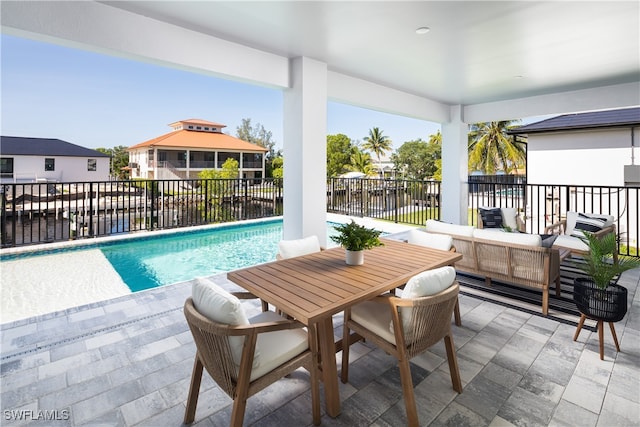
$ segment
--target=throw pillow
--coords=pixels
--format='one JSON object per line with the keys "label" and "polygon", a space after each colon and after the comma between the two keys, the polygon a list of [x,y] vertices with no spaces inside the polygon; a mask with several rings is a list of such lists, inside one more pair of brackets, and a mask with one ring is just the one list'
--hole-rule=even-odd
{"label": "throw pillow", "polygon": [[578,213],[573,231],[572,230],[571,235],[575,237],[582,238],[585,236],[584,232],[589,232],[594,233],[600,231],[605,227],[606,219],[599,216],[593,216],[581,213]]}
{"label": "throw pillow", "polygon": [[502,212],[501,208],[480,208],[479,210],[483,224],[483,228],[501,228],[503,223]]}
{"label": "throw pillow", "polygon": [[[242,326],[250,324],[239,299],[214,283],[204,278],[196,278],[192,287],[192,297],[195,308],[203,315],[214,322],[221,323],[233,326]],[[230,348],[234,362],[238,365],[240,364],[244,341],[244,337],[240,336],[231,336],[229,339]],[[253,365],[254,368],[259,365],[259,352],[256,346]]]}

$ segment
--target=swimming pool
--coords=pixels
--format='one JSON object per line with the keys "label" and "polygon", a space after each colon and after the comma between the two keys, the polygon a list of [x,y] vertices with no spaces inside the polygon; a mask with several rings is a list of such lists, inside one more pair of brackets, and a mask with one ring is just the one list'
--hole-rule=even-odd
{"label": "swimming pool", "polygon": [[[77,248],[69,248],[41,251],[27,255],[2,256],[2,260],[18,260],[22,258],[71,253],[78,260],[78,267],[81,267],[83,258],[92,252],[99,251],[131,291],[135,292],[164,285],[186,281],[201,276],[209,276],[245,267],[275,260],[279,242],[282,238],[283,228],[282,219],[252,223],[224,225],[220,227],[178,232],[161,235],[147,235],[133,239],[120,241],[99,243]],[[332,222],[327,222],[328,234],[336,233]],[[329,241],[329,246],[335,246],[333,242]]]}

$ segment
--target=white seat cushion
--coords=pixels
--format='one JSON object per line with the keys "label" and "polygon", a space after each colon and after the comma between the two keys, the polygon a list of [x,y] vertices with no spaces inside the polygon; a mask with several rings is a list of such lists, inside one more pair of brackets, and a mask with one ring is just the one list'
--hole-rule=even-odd
{"label": "white seat cushion", "polygon": [[408,239],[408,243],[447,251],[451,249],[452,243],[452,238],[450,235],[429,233],[415,229],[409,230]]}
{"label": "white seat cushion", "polygon": [[355,321],[391,343],[395,344],[395,336],[393,330],[390,306],[387,304],[381,303],[377,303],[370,301],[366,301],[353,306],[351,312],[351,318]]}
{"label": "white seat cushion", "polygon": [[[259,334],[257,340],[256,347],[259,351],[260,357],[258,366],[254,366],[250,378],[252,381],[270,372],[283,363],[308,349],[308,335],[306,329],[292,329],[288,330],[276,331]],[[258,314],[250,319],[250,324],[287,320],[273,312],[268,311]]]}
{"label": "white seat cushion", "polygon": [[468,237],[472,237],[475,227],[467,225],[450,224],[435,220],[430,219],[426,221],[426,231],[429,232],[441,233],[454,235]]}
{"label": "white seat cushion", "polygon": [[[249,321],[243,309],[239,299],[206,278],[196,278],[192,286],[192,297],[194,305],[197,311],[214,322],[235,326],[249,325]],[[244,337],[238,336],[229,337],[232,356],[235,363],[239,365],[241,358],[244,341]],[[257,348],[254,354],[254,367],[258,366],[260,353]]]}
{"label": "white seat cushion", "polygon": [[562,247],[563,248],[567,248],[573,250],[588,252],[589,250],[588,246],[579,238],[577,237],[566,235],[558,235],[554,242],[552,246],[554,248]]}
{"label": "white seat cushion", "polygon": [[542,240],[541,236],[537,234],[517,233],[496,232],[495,230],[487,229],[475,229],[473,233],[473,237],[478,239],[489,240],[522,245],[538,247],[542,246]]}
{"label": "white seat cushion", "polygon": [[314,235],[302,239],[286,240],[281,240],[278,245],[280,256],[285,259],[304,255],[312,253],[319,252],[321,249],[318,237]]}

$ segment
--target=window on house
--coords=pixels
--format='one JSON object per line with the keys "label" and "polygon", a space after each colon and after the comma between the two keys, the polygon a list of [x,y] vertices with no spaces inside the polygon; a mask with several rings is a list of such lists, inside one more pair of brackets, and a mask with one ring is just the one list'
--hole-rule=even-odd
{"label": "window on house", "polygon": [[1,158],[0,159],[0,176],[5,177],[13,177],[14,168],[13,163],[14,158],[9,158],[3,157]]}
{"label": "window on house", "polygon": [[88,171],[97,171],[97,160],[95,159],[88,159],[87,168]]}
{"label": "window on house", "polygon": [[191,125],[188,126],[189,129],[193,129],[193,126]]}
{"label": "window on house", "polygon": [[51,158],[45,158],[45,171],[55,171],[55,159]]}

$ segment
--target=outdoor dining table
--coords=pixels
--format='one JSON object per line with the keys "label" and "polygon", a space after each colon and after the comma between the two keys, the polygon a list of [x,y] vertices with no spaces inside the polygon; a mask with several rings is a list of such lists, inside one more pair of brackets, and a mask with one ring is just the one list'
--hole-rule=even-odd
{"label": "outdoor dining table", "polygon": [[253,266],[228,273],[228,279],[308,326],[311,332],[317,331],[322,375],[325,391],[326,411],[329,416],[336,417],[340,412],[340,403],[332,316],[356,304],[403,285],[413,276],[424,271],[453,264],[463,256],[455,252],[438,250],[389,239],[381,239],[384,245],[366,251],[364,264],[357,266],[347,265],[345,261],[345,251],[341,246],[306,255]]}

